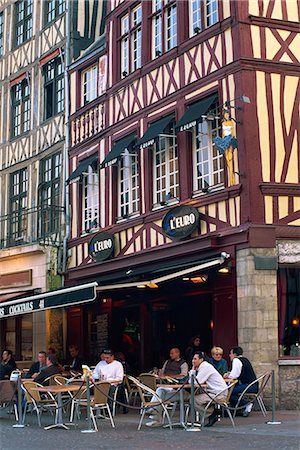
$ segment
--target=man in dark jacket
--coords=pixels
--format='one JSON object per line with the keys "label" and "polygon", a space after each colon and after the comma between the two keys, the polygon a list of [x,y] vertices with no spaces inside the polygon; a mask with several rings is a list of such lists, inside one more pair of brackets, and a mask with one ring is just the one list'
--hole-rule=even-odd
{"label": "man in dark jacket", "polygon": [[47,367],[46,360],[46,352],[44,351],[40,351],[38,355],[38,361],[34,362],[31,366],[28,372],[26,373],[25,378],[31,378],[35,379],[37,376],[41,371],[43,369]]}
{"label": "man in dark jacket", "polygon": [[[233,407],[237,404],[240,394],[257,378],[251,363],[247,358],[243,356],[243,349],[238,346],[231,349],[229,355],[232,363],[232,367],[231,372],[224,374],[224,378],[231,379],[237,379],[239,382],[234,388],[230,398],[230,402]],[[239,406],[246,406],[242,414],[245,418],[250,414],[252,407],[252,403],[249,404],[246,400],[242,399],[240,402]],[[254,383],[247,392],[252,393],[258,393],[258,383]]]}
{"label": "man in dark jacket", "polygon": [[43,369],[41,371],[35,378],[35,382],[45,385],[49,385],[49,381],[45,382],[45,380],[49,377],[53,375],[60,374],[60,372],[57,359],[55,355],[48,355],[47,358],[47,366]]}
{"label": "man in dark jacket", "polygon": [[73,345],[72,344],[69,348],[69,352],[72,359],[69,366],[70,369],[73,370],[82,372],[82,368],[83,360],[79,355],[79,349],[77,346]]}
{"label": "man in dark jacket", "polygon": [[2,354],[2,360],[0,366],[0,380],[2,380],[9,379],[12,371],[16,369],[16,364],[12,356],[12,351],[10,350],[4,350]]}

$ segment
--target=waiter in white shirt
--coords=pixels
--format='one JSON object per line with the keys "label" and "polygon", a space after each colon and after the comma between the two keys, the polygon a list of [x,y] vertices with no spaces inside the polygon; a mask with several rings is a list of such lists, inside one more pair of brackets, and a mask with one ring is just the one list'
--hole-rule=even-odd
{"label": "waiter in white shirt", "polygon": [[102,352],[100,356],[100,360],[98,364],[96,366],[92,373],[92,377],[94,381],[102,379],[101,378],[101,369],[102,367],[107,365],[107,362],[106,362],[104,353]]}

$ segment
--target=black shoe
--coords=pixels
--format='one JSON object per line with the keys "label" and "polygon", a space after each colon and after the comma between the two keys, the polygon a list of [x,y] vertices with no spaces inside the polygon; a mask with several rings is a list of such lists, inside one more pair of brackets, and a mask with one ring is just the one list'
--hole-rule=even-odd
{"label": "black shoe", "polygon": [[212,427],[215,423],[216,422],[218,421],[218,417],[217,414],[213,413],[212,415],[208,417],[208,421],[206,425],[204,426],[207,427]]}

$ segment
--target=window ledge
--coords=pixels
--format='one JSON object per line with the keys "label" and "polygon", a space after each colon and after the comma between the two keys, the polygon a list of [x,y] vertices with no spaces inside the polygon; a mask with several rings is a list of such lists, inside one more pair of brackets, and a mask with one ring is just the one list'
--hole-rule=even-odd
{"label": "window ledge", "polygon": [[278,365],[281,366],[300,366],[300,357],[291,357],[291,359],[279,359],[278,361]]}

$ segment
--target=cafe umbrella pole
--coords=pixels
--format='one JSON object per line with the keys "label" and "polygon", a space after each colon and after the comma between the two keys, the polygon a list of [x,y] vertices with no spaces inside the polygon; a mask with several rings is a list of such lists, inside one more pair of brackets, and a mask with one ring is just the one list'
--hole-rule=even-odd
{"label": "cafe umbrella pole", "polygon": [[21,374],[19,374],[17,380],[17,388],[18,412],[18,423],[13,425],[13,427],[18,428],[24,428],[24,424],[22,422],[22,398],[21,379]]}
{"label": "cafe umbrella pole", "polygon": [[88,428],[80,431],[83,433],[89,433],[96,432],[96,431],[93,427],[92,429],[91,422],[90,403],[90,378],[88,374],[86,377],[86,390],[87,410],[87,416]]}
{"label": "cafe umbrella pole", "polygon": [[195,387],[194,383],[195,383],[194,375],[192,372],[191,377],[191,396],[190,400],[191,408],[190,407],[191,415],[191,426],[188,428],[186,428],[186,431],[200,431],[200,428],[195,427]]}

